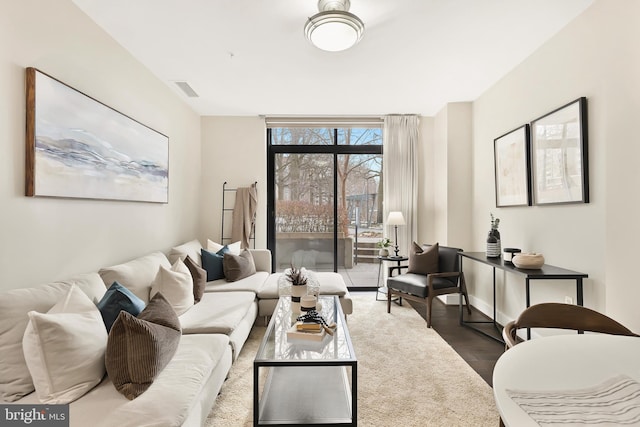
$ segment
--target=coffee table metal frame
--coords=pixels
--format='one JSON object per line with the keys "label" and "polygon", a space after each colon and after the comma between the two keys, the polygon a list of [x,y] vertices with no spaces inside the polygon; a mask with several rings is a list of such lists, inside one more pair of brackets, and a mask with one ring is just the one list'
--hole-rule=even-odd
{"label": "coffee table metal frame", "polygon": [[[321,342],[287,339],[286,332],[296,319],[291,310],[290,297],[281,297],[273,314],[254,360],[253,373],[253,426],[319,425],[328,426],[357,426],[357,361],[343,312],[337,296],[320,296],[319,301],[322,306],[321,313],[328,323],[335,322],[337,326],[333,336],[327,334]],[[262,369],[268,369],[267,378],[263,385],[261,394],[260,373]]]}

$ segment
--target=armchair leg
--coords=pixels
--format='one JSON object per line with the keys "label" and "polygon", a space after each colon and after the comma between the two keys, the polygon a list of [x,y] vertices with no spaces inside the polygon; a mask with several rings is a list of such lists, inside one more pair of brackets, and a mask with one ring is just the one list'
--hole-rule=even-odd
{"label": "armchair leg", "polygon": [[391,307],[392,296],[391,295],[391,289],[387,287],[387,313],[390,313]]}
{"label": "armchair leg", "polygon": [[431,329],[432,311],[432,302],[433,298],[430,294],[427,299],[426,315],[427,319],[427,327]]}

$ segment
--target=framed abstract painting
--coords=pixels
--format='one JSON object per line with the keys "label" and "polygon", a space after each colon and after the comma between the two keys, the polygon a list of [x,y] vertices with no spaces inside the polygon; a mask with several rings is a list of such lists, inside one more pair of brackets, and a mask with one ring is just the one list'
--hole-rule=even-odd
{"label": "framed abstract painting", "polygon": [[496,193],[496,207],[521,206],[529,206],[531,202],[530,194],[529,125],[523,125],[499,137],[494,140],[495,187]]}
{"label": "framed abstract painting", "polygon": [[532,141],[531,148],[533,191],[533,202],[537,205],[564,203],[589,203],[588,161],[587,102],[586,97],[581,97],[531,122]]}
{"label": "framed abstract painting", "polygon": [[57,197],[168,203],[169,141],[168,137],[86,95],[34,68],[26,68],[26,108],[27,112],[26,147],[26,171],[25,192],[27,196]]}

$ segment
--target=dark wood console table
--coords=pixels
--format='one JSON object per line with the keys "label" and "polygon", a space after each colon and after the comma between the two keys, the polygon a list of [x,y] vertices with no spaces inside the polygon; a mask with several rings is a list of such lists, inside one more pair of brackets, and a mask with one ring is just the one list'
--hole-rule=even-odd
{"label": "dark wood console table", "polygon": [[[501,338],[497,338],[479,329],[473,327],[471,324],[476,323],[493,323],[495,330],[500,330],[496,320],[496,268],[507,272],[525,277],[526,308],[530,306],[530,280],[575,280],[576,284],[576,299],[577,305],[583,306],[583,279],[588,277],[587,273],[582,273],[546,264],[540,269],[535,270],[531,269],[522,269],[516,268],[513,264],[504,261],[503,257],[495,258],[488,258],[485,252],[459,252],[461,268],[463,259],[465,258],[491,266],[493,271],[493,317],[492,321],[465,321],[463,317],[462,302],[460,305],[460,324],[471,328],[489,337],[498,341],[503,342]],[[527,339],[530,339],[530,330],[527,330]]]}

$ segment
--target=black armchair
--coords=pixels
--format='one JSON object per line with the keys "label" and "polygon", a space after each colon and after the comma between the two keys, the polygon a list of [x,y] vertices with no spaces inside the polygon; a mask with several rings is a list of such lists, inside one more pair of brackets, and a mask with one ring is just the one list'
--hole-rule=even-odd
{"label": "black armchair", "polygon": [[[391,303],[393,296],[404,298],[408,300],[425,303],[427,308],[427,326],[431,328],[432,300],[439,295],[458,293],[464,297],[467,310],[471,315],[464,276],[460,266],[459,253],[462,249],[443,246],[438,246],[438,253],[437,272],[421,274],[411,272],[401,273],[401,269],[406,269],[410,266],[395,266],[389,267],[389,276],[387,280],[387,312],[391,313]],[[393,275],[396,271],[402,274]]]}

